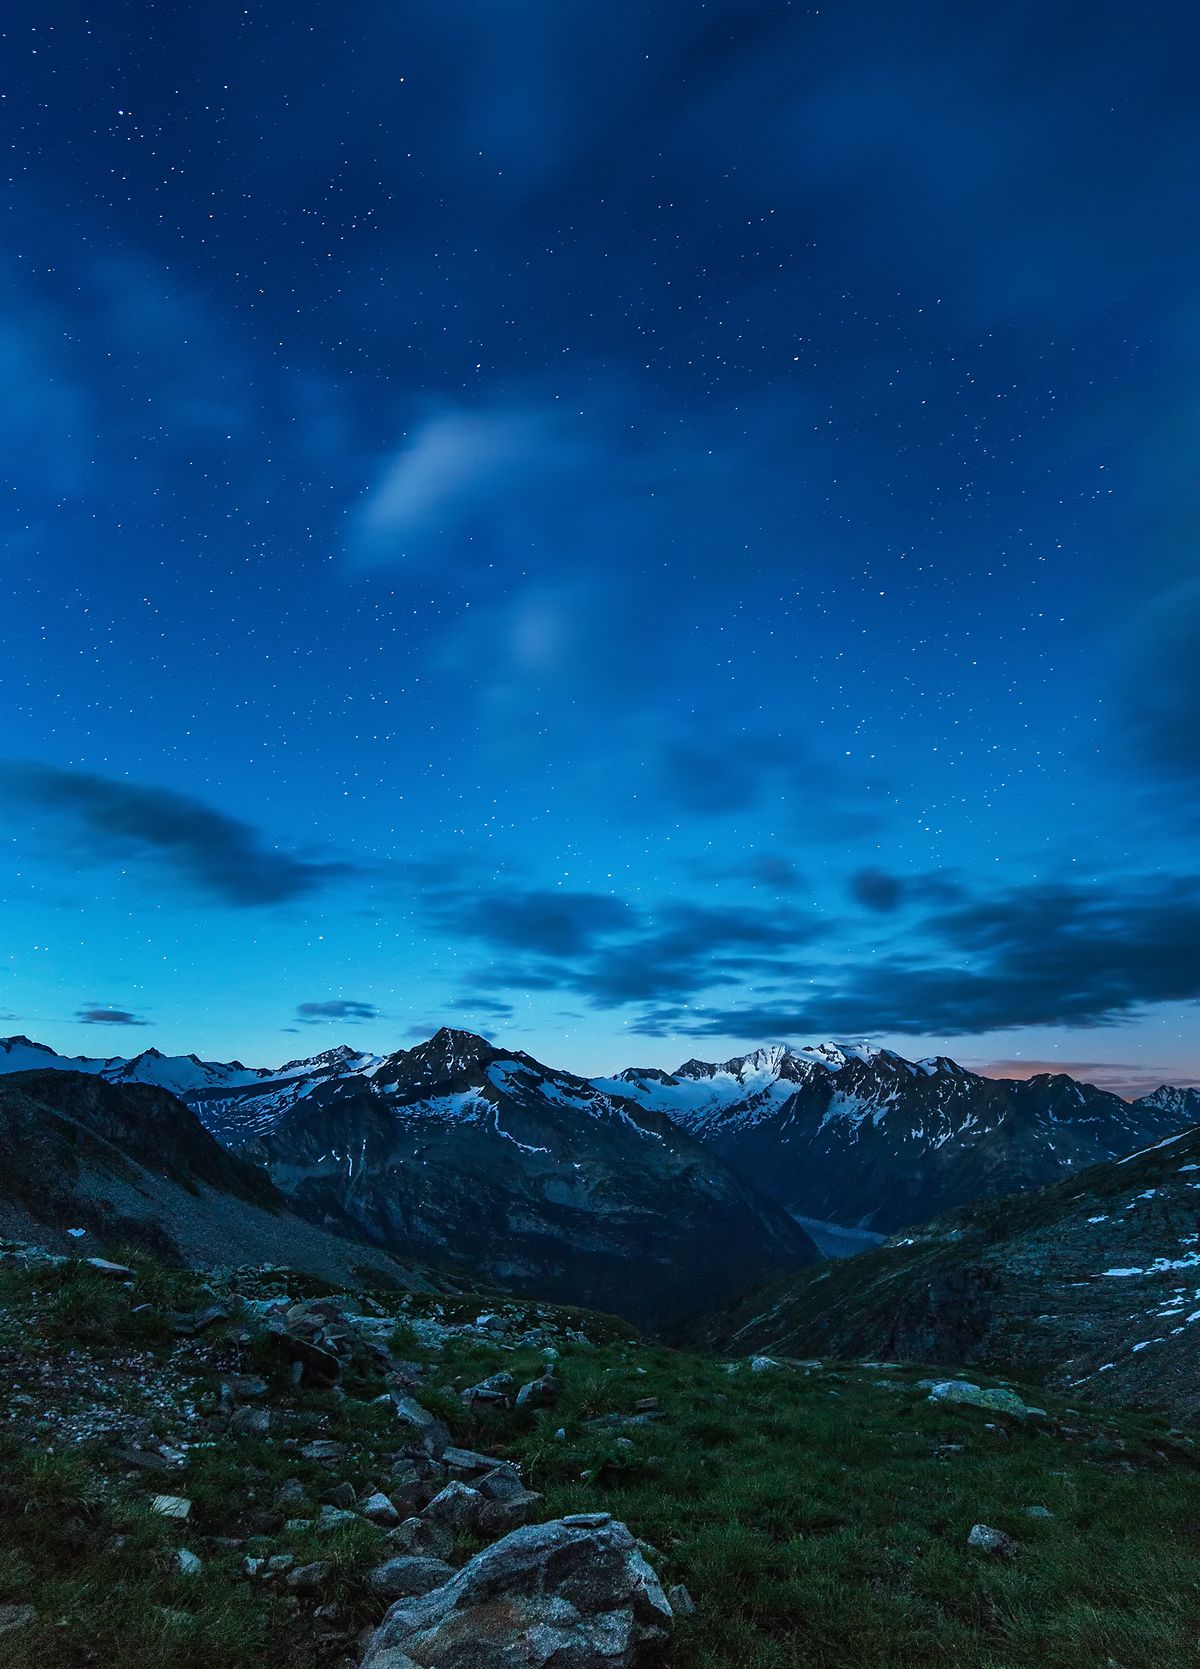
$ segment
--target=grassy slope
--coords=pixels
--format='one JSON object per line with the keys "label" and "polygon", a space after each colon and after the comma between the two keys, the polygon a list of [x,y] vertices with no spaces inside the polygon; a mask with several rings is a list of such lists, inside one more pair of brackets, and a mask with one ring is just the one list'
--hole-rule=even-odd
{"label": "grassy slope", "polygon": [[[461,1440],[523,1460],[531,1485],[546,1492],[546,1515],[601,1508],[621,1517],[654,1547],[665,1582],[686,1581],[700,1609],[677,1628],[676,1662],[702,1669],[911,1669],[928,1664],[967,1669],[1174,1669],[1200,1663],[1194,1624],[1200,1593],[1196,1460],[1189,1440],[1170,1439],[1156,1419],[1048,1409],[1048,1420],[1026,1427],[971,1409],[933,1408],[909,1371],[854,1365],[728,1372],[721,1361],[647,1345],[606,1324],[587,1322],[598,1347],[564,1346],[560,1405],[542,1416],[504,1414],[483,1428],[471,1425],[451,1391],[501,1367],[520,1377],[539,1371],[541,1352],[474,1337],[450,1340],[439,1354],[404,1348],[437,1364],[422,1400],[453,1420]],[[281,1445],[290,1437],[333,1436],[353,1445],[341,1474],[361,1488],[381,1474],[376,1456],[397,1446],[396,1428],[385,1412],[356,1399],[291,1393],[273,1382],[274,1429],[267,1439],[221,1437],[174,1482],[122,1475],[107,1449],[64,1453],[36,1411],[0,1466],[0,1603],[33,1602],[42,1616],[34,1628],[0,1638],[0,1663],[11,1669],[211,1669],[302,1669],[354,1655],[349,1646],[322,1657],[294,1597],[237,1580],[241,1552],[200,1544],[206,1534],[246,1535],[252,1513],[286,1476],[327,1487],[331,1477]],[[32,1383],[31,1334],[68,1399],[83,1362],[153,1404],[162,1436],[187,1427],[184,1404],[204,1409],[229,1346],[218,1337],[182,1347],[162,1330],[158,1308],[189,1299],[185,1278],[144,1268],[134,1298],[83,1273],[4,1276],[0,1384]],[[338,1570],[327,1594],[354,1628],[377,1620],[383,1608],[365,1589],[364,1573],[385,1555],[382,1534],[361,1523],[336,1533],[274,1534],[248,1549],[333,1558]],[[620,1432],[586,1432],[582,1421],[656,1395],[665,1418]],[[1011,1564],[968,1553],[966,1534],[979,1519],[1013,1533],[1022,1546]],[[147,1511],[150,1493],[161,1487],[196,1503],[186,1532]],[[172,1550],[192,1546],[207,1562],[199,1578],[175,1574]],[[1049,1522],[1023,1515],[1035,1503],[1054,1512]],[[369,1397],[379,1386],[368,1377],[348,1388]],[[134,1317],[131,1305],[150,1296],[155,1309]],[[108,1552],[114,1531],[129,1539]]]}
{"label": "grassy slope", "polygon": [[[1194,1263],[1200,1226],[1200,1128],[1125,1160],[1092,1167],[1049,1189],[969,1206],[851,1259],[832,1261],[746,1296],[699,1329],[704,1342],[728,1349],[852,1355],[875,1353],[983,1364],[996,1371],[1021,1371],[1032,1381],[1116,1404],[1171,1408],[1196,1419],[1200,1408],[1190,1316],[1200,1304],[1200,1267]],[[1110,1278],[1103,1273],[1114,1268],[1132,1270],[1126,1277]]]}

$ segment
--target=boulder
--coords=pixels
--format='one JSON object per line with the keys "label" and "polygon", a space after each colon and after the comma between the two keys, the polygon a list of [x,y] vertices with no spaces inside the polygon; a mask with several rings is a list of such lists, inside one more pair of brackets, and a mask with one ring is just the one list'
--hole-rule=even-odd
{"label": "boulder", "polygon": [[385,1527],[391,1527],[399,1524],[402,1516],[387,1496],[381,1492],[374,1492],[363,1504],[361,1510],[364,1516],[370,1521]]}
{"label": "boulder", "polygon": [[372,1592],[391,1601],[404,1597],[421,1596],[443,1585],[455,1575],[454,1568],[440,1559],[426,1555],[407,1554],[393,1557],[369,1572],[367,1582]]}
{"label": "boulder", "polygon": [[454,1578],[420,1598],[399,1600],[391,1607],[369,1647],[361,1669],[401,1669],[413,1660],[427,1669],[646,1669],[662,1660],[671,1635],[672,1613],[658,1580],[625,1525],[612,1521],[593,1527],[556,1521],[519,1530],[476,1555]]}
{"label": "boulder", "polygon": [[266,1436],[270,1429],[271,1421],[270,1411],[266,1408],[240,1405],[234,1411],[230,1419],[229,1428],[230,1433],[237,1436]]}
{"label": "boulder", "polygon": [[452,1481],[434,1496],[420,1515],[423,1521],[445,1528],[456,1537],[474,1534],[480,1529],[486,1498],[478,1491],[459,1481]]}
{"label": "boulder", "polygon": [[546,1372],[540,1377],[521,1386],[516,1398],[517,1408],[535,1409],[552,1407],[557,1400],[559,1392],[559,1382],[552,1372]]}
{"label": "boulder", "polygon": [[297,1567],[288,1572],[284,1580],[289,1587],[304,1592],[316,1590],[326,1583],[333,1574],[333,1565],[330,1561],[321,1560]]}
{"label": "boulder", "polygon": [[929,1402],[944,1404],[964,1404],[1023,1418],[1043,1411],[1029,1408],[1015,1393],[1002,1388],[986,1389],[969,1381],[948,1380],[935,1382],[929,1390]]}

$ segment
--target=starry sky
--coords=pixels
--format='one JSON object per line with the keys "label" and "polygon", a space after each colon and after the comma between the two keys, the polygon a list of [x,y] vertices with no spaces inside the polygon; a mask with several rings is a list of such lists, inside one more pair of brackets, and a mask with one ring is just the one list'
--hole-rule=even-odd
{"label": "starry sky", "polygon": [[159,1048],[271,1064],[340,1042],[392,1049],[451,1022],[581,1071],[721,1057],[759,1042],[857,1036],[1019,1073],[1048,1061],[1121,1088],[1200,1080],[1200,583],[1196,519],[1200,412],[1200,23],[1194,5],[846,1],[818,9],[758,0],[459,0],[181,6],[17,0],[4,24],[5,234],[0,249],[4,578],[0,626],[0,1009],[7,1029],[91,1055]]}

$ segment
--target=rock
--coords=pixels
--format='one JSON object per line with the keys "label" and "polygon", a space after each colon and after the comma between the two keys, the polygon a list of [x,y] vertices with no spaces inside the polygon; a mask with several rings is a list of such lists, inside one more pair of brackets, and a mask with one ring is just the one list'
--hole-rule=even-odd
{"label": "rock", "polygon": [[270,1431],[271,1417],[268,1409],[242,1405],[236,1408],[230,1418],[229,1431],[233,1436],[264,1436]]}
{"label": "rock", "polygon": [[333,1565],[330,1561],[320,1560],[293,1569],[285,1576],[285,1581],[288,1586],[299,1591],[307,1592],[316,1590],[328,1581],[333,1572]]}
{"label": "rock", "polygon": [[696,1605],[687,1587],[683,1584],[675,1584],[666,1589],[666,1595],[675,1616],[692,1616],[696,1610]]}
{"label": "rock", "polygon": [[444,1526],[412,1516],[387,1533],[388,1544],[399,1554],[428,1556],[443,1560],[449,1557],[454,1551],[455,1539],[453,1532]]}
{"label": "rock", "polygon": [[459,1481],[452,1481],[436,1494],[420,1515],[423,1521],[444,1527],[456,1537],[472,1534],[480,1527],[485,1497],[478,1491]]}
{"label": "rock", "polygon": [[388,1560],[368,1573],[367,1582],[372,1592],[391,1601],[401,1598],[423,1595],[442,1585],[455,1575],[454,1568],[440,1559],[425,1555],[400,1555]]}
{"label": "rock", "polygon": [[506,1463],[496,1463],[489,1471],[474,1478],[472,1486],[492,1501],[516,1500],[522,1498],[528,1491],[516,1467]]}
{"label": "rock", "polygon": [[174,1519],[183,1520],[187,1519],[190,1513],[192,1504],[188,1499],[170,1495],[157,1495],[151,1505],[154,1512]]}
{"label": "rock", "polygon": [[602,1512],[567,1515],[559,1521],[562,1525],[572,1528],[582,1528],[593,1529],[602,1527],[612,1522],[611,1514]]}
{"label": "rock", "polygon": [[990,1556],[1013,1557],[1017,1550],[1017,1543],[1004,1532],[990,1526],[980,1523],[973,1526],[968,1535],[967,1544],[970,1548]]}
{"label": "rock", "polygon": [[454,1446],[447,1446],[441,1457],[441,1462],[451,1477],[456,1477],[469,1482],[475,1477],[493,1471],[499,1464],[495,1458],[473,1451]]}
{"label": "rock", "polygon": [[544,1498],[541,1494],[529,1493],[525,1499],[520,1501],[486,1502],[479,1516],[478,1533],[483,1540],[499,1539],[515,1530],[538,1521],[544,1505]]}
{"label": "rock", "polygon": [[132,1280],[134,1276],[134,1271],[126,1266],[121,1265],[99,1257],[89,1257],[83,1261],[91,1268],[102,1275],[117,1280]]}
{"label": "rock", "polygon": [[506,1372],[498,1372],[460,1392],[460,1398],[474,1413],[485,1413],[490,1408],[511,1406],[510,1390],[514,1383],[513,1376]]}
{"label": "rock", "polygon": [[1042,1505],[1033,1505],[1024,1509],[1024,1514],[1027,1518],[1041,1520],[1052,1520],[1055,1515],[1051,1510]]}
{"label": "rock", "polygon": [[353,1485],[347,1481],[342,1481],[335,1485],[327,1492],[325,1499],[328,1504],[334,1507],[349,1511],[357,1507],[357,1494]]}
{"label": "rock", "polygon": [[1029,1408],[1014,1392],[998,1388],[986,1389],[970,1382],[958,1380],[936,1381],[929,1390],[929,1401],[944,1404],[964,1404],[1013,1415],[1022,1418],[1041,1411]]}
{"label": "rock", "polygon": [[522,1385],[516,1396],[516,1406],[520,1408],[535,1409],[552,1407],[556,1403],[559,1392],[559,1385],[556,1376],[551,1373],[545,1373],[539,1378]]}
{"label": "rock", "polygon": [[197,1555],[185,1549],[179,1549],[176,1553],[176,1563],[180,1574],[188,1577],[198,1575],[203,1571],[203,1562]]}
{"label": "rock", "polygon": [[613,1521],[591,1528],[556,1521],[516,1531],[474,1557],[456,1576],[419,1599],[399,1599],[390,1609],[369,1647],[362,1669],[401,1669],[412,1660],[429,1669],[528,1669],[645,1669],[661,1660],[671,1636],[671,1610],[655,1574],[624,1525]]}
{"label": "rock", "polygon": [[302,1482],[294,1478],[288,1478],[275,1493],[274,1502],[276,1508],[289,1514],[295,1514],[307,1511],[311,1505],[310,1497]]}
{"label": "rock", "polygon": [[399,1422],[411,1430],[425,1452],[432,1456],[440,1456],[450,1442],[451,1433],[446,1425],[430,1413],[412,1398],[399,1392],[391,1392],[390,1396]]}
{"label": "rock", "polygon": [[388,1497],[381,1492],[374,1492],[365,1502],[362,1507],[362,1514],[370,1521],[385,1527],[391,1527],[399,1524],[402,1516]]}
{"label": "rock", "polygon": [[229,1320],[229,1310],[222,1305],[217,1304],[191,1313],[171,1313],[168,1318],[169,1329],[176,1336],[195,1336],[220,1320]]}
{"label": "rock", "polygon": [[0,1636],[23,1629],[36,1621],[38,1614],[31,1604],[0,1604]]}
{"label": "rock", "polygon": [[339,1526],[358,1521],[358,1515],[352,1511],[327,1504],[321,1506],[317,1521],[320,1528],[325,1529]]}
{"label": "rock", "polygon": [[777,1368],[781,1365],[774,1359],[767,1356],[755,1356],[750,1359],[750,1367],[752,1372],[762,1372]]}
{"label": "rock", "polygon": [[333,1466],[343,1461],[348,1452],[346,1444],[326,1439],[318,1439],[305,1444],[299,1451],[304,1458],[319,1464]]}

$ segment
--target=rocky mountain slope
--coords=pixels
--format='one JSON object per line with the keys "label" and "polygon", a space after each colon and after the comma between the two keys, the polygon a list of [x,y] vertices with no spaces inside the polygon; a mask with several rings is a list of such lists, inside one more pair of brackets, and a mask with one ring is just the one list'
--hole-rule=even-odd
{"label": "rocky mountain slope", "polygon": [[662,1114],[465,1032],[443,1030],[426,1043],[348,1071],[196,1095],[191,1103],[213,1131],[259,1161],[295,1209],[317,1222],[361,1235],[401,1254],[471,1272],[482,1281],[618,1313],[649,1326],[704,1308],[713,1293],[730,1295],[760,1279],[814,1260],[817,1251],[801,1229]]}
{"label": "rocky mountain slope", "polygon": [[711,1334],[725,1348],[853,1357],[866,1354],[904,1361],[950,1362],[1016,1371],[1075,1397],[1170,1407],[1177,1415],[1200,1416],[1200,1383],[1195,1372],[1200,1340],[1200,1129],[1192,1128],[1131,1156],[1089,1168],[1050,1188],[963,1209],[853,1259],[832,1263],[743,1301]]}
{"label": "rocky mountain slope", "polygon": [[263,1170],[226,1151],[175,1096],[154,1086],[134,1083],[112,1084],[94,1075],[54,1070],[13,1074],[0,1079],[0,1235],[35,1241],[53,1250],[93,1253],[107,1243],[146,1247],[182,1262],[217,1265],[281,1260],[333,1281],[365,1275],[413,1290],[439,1290],[452,1282],[318,1228],[294,1214]]}
{"label": "rocky mountain slope", "polygon": [[922,1221],[967,1202],[1046,1185],[1082,1166],[1129,1153],[1192,1122],[1184,1092],[1162,1091],[1135,1104],[1061,1074],[1042,1074],[1025,1081],[985,1078],[944,1057],[914,1062],[870,1045],[826,1044],[810,1049],[767,1048],[723,1063],[687,1062],[674,1073],[630,1068],[598,1086],[635,1097],[645,1107],[663,1113],[726,1160],[743,1177],[794,1216],[885,1232]]}

